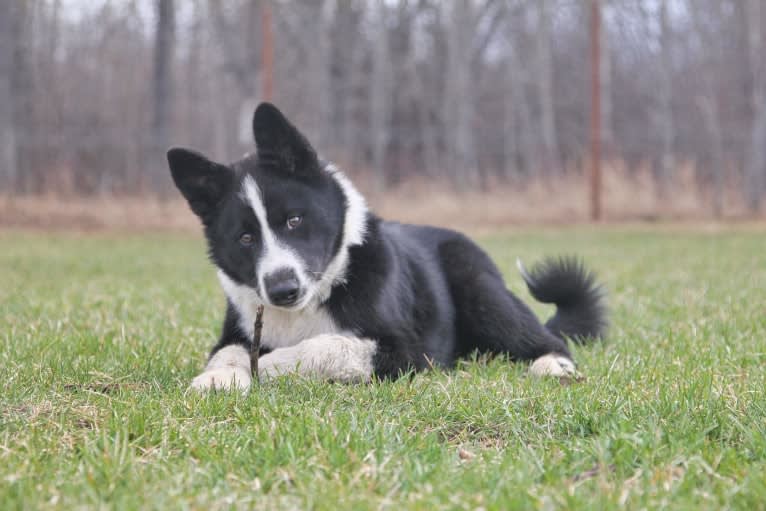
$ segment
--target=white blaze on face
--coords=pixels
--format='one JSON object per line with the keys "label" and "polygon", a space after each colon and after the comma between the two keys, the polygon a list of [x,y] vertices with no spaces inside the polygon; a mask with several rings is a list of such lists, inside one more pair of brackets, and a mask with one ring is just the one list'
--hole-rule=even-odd
{"label": "white blaze on face", "polygon": [[328,299],[334,286],[341,284],[346,282],[346,273],[349,261],[349,249],[354,246],[363,244],[366,232],[368,211],[365,200],[346,176],[333,165],[329,163],[324,169],[340,188],[344,198],[344,220],[340,246],[328,264],[321,272],[321,278],[317,281],[308,277],[308,269],[302,257],[295,251],[281,242],[269,225],[262,194],[254,178],[248,174],[243,180],[241,197],[253,210],[261,228],[263,245],[263,250],[256,267],[258,287],[263,302],[269,304],[265,291],[264,280],[266,276],[280,269],[292,269],[297,276],[303,297],[292,309],[297,310],[304,308],[310,304],[319,305]]}
{"label": "white blaze on face", "polygon": [[264,301],[268,302],[264,281],[265,277],[281,269],[292,269],[298,279],[301,291],[305,295],[296,306],[301,307],[311,299],[311,293],[307,293],[306,265],[304,261],[289,247],[281,243],[269,225],[266,210],[260,190],[252,176],[248,175],[244,178],[242,186],[244,193],[244,199],[254,212],[260,226],[263,246],[260,257],[256,265],[257,279],[261,297]]}

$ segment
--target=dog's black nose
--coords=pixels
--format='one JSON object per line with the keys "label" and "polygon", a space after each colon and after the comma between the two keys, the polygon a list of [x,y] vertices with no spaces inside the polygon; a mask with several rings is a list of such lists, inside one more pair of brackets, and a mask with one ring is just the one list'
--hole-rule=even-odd
{"label": "dog's black nose", "polygon": [[280,306],[287,306],[292,305],[298,300],[300,293],[300,284],[294,271],[290,270],[280,270],[264,278],[264,285],[270,302],[275,305]]}

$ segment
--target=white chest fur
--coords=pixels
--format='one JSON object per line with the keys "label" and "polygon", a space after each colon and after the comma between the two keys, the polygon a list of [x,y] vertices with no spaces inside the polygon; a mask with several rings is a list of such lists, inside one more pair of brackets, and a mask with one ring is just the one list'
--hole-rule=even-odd
{"label": "white chest fur", "polygon": [[[292,346],[304,340],[323,334],[330,334],[339,333],[340,331],[326,312],[322,311],[312,311],[290,312],[272,308],[267,308],[263,316],[262,346],[272,349]],[[252,327],[255,316],[254,312],[247,316],[252,316],[253,322],[249,317],[245,320],[249,322],[250,328],[247,334],[252,335]]]}
{"label": "white chest fur", "polygon": [[[304,340],[323,334],[342,333],[327,312],[321,309],[306,309],[294,312],[269,307],[264,311],[262,337],[262,345],[270,349],[284,348],[295,345]],[[251,288],[234,283],[224,272],[219,270],[218,274],[219,280],[228,298],[237,310],[240,316],[239,327],[248,337],[252,338],[257,306],[262,303],[256,292]]]}

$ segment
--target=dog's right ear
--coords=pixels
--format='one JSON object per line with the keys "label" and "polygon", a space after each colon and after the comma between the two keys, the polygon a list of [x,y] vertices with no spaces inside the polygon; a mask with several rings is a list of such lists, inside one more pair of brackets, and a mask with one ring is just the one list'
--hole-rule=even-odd
{"label": "dog's right ear", "polygon": [[194,213],[206,224],[209,219],[222,199],[232,186],[234,179],[234,173],[229,167],[211,161],[201,154],[194,151],[181,148],[172,148],[166,153],[173,180],[176,185],[188,202]]}

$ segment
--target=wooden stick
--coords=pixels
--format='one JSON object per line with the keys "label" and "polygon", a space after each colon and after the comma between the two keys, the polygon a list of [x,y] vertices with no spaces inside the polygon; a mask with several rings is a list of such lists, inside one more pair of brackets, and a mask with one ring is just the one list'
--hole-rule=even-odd
{"label": "wooden stick", "polygon": [[258,382],[258,361],[260,349],[263,323],[262,319],[263,319],[264,305],[259,305],[256,312],[256,317],[253,329],[253,338],[251,344],[250,355],[251,373],[254,380]]}

